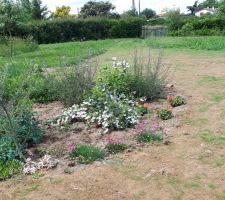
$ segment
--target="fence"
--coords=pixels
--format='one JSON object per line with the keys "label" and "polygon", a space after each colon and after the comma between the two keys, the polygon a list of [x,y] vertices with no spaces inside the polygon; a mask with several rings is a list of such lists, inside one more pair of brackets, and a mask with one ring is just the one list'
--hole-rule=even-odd
{"label": "fence", "polygon": [[155,37],[162,37],[167,36],[169,29],[168,31],[168,27],[164,26],[143,26],[142,29],[142,38]]}

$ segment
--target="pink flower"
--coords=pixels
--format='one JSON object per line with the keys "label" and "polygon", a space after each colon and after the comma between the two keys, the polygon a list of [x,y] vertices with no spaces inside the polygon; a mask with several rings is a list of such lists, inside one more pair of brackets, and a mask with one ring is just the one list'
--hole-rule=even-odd
{"label": "pink flower", "polygon": [[70,144],[66,145],[66,147],[67,151],[71,152],[75,150],[76,146],[75,144]]}
{"label": "pink flower", "polygon": [[174,100],[173,99],[173,96],[167,96],[167,100],[170,101]]}
{"label": "pink flower", "polygon": [[140,123],[136,125],[135,128],[136,133],[140,134],[144,132],[146,129],[146,124],[144,123]]}
{"label": "pink flower", "polygon": [[168,110],[172,110],[173,108],[173,106],[169,105],[167,107]]}

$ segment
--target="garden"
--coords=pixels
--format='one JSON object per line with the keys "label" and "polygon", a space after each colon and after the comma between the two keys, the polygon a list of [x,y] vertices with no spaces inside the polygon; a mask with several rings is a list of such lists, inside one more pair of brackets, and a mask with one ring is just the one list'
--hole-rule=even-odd
{"label": "garden", "polygon": [[149,50],[148,57],[140,56],[144,51],[136,49],[133,53],[133,60],[128,61],[114,57],[107,63],[98,62],[96,57],[92,55],[87,55],[72,64],[54,68],[44,68],[35,63],[25,67],[16,72],[14,67],[20,64],[20,55],[29,51],[34,52],[38,51],[39,46],[30,39],[10,41],[13,46],[10,56],[14,61],[5,65],[1,70],[1,111],[1,138],[0,142],[1,162],[1,169],[0,180],[6,180],[19,174],[32,175],[42,170],[55,168],[59,165],[67,172],[73,171],[73,167],[82,164],[90,164],[96,161],[113,158],[114,153],[131,152],[144,146],[159,143],[169,145],[169,136],[172,129],[170,120],[175,117],[174,113],[179,112],[178,107],[186,104],[186,99],[178,95],[172,86],[168,86],[168,74],[170,69],[162,64],[162,52],[160,51],[152,56]]}

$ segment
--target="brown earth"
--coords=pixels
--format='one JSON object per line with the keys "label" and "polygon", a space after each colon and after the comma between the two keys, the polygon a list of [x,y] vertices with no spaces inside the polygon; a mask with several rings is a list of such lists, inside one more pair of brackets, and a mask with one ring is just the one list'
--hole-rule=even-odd
{"label": "brown earth", "polygon": [[[165,145],[154,145],[117,155],[110,159],[87,166],[82,165],[75,167],[73,174],[65,174],[62,167],[46,172],[40,172],[37,176],[19,177],[0,184],[0,200],[16,199],[71,200],[116,200],[120,199],[129,200],[177,200],[182,199],[186,200],[197,199],[204,200],[225,199],[225,125],[224,121],[225,113],[225,53],[205,52],[192,51],[188,52],[166,51],[165,53],[164,64],[171,67],[174,71],[171,81],[174,85],[178,93],[183,95],[188,98],[188,109],[180,116],[178,125],[174,128],[170,138],[171,144],[167,146]],[[103,57],[109,60],[112,56],[108,52]],[[130,55],[126,52],[123,52],[119,55]]]}

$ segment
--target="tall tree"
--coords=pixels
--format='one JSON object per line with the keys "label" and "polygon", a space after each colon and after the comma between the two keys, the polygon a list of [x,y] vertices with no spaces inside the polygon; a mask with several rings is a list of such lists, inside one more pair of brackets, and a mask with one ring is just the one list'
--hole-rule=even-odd
{"label": "tall tree", "polygon": [[41,20],[46,18],[48,13],[49,13],[47,6],[43,6],[42,4],[42,0],[32,0],[31,5],[32,11],[31,9],[32,15],[32,19],[37,20]]}
{"label": "tall tree", "polygon": [[219,3],[218,8],[220,14],[225,15],[225,0],[221,0]]}
{"label": "tall tree", "polygon": [[196,11],[197,12],[199,9],[199,5],[198,1],[199,0],[195,1],[194,5],[190,6],[187,6],[187,10],[191,12],[191,15],[194,15]]}
{"label": "tall tree", "polygon": [[56,7],[56,8],[55,12],[52,13],[52,17],[55,18],[62,18],[75,17],[75,15],[72,15],[70,14],[71,8],[70,6],[64,6],[64,5],[60,7]]}
{"label": "tall tree", "polygon": [[149,8],[144,9],[140,14],[141,14],[141,15],[146,17],[148,19],[152,18],[156,16],[156,12],[153,10]]}
{"label": "tall tree", "polygon": [[136,9],[133,8],[129,10],[123,12],[122,16],[125,17],[137,17],[138,15],[138,13]]}
{"label": "tall tree", "polygon": [[219,5],[219,4],[218,0],[206,0],[198,5],[200,6],[198,7],[203,8],[207,8],[207,7],[211,8],[215,7],[216,9]]}
{"label": "tall tree", "polygon": [[89,1],[81,8],[80,15],[80,16],[85,18],[88,17],[94,16],[107,17],[111,15],[113,10],[115,9],[115,6],[111,3],[108,1],[105,2],[103,1],[98,2],[94,1]]}

